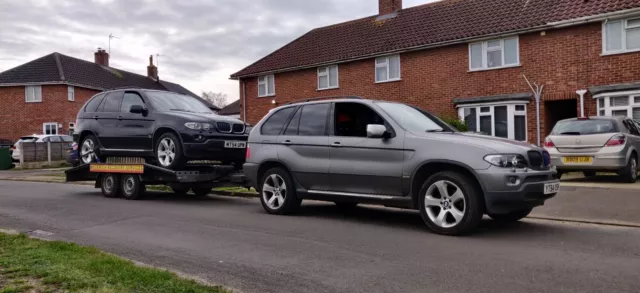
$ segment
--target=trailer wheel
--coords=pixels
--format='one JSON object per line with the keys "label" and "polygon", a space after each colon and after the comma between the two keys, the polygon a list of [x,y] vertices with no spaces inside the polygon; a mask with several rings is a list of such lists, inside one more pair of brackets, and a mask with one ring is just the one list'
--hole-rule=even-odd
{"label": "trailer wheel", "polygon": [[118,196],[119,190],[119,176],[115,174],[103,174],[101,177],[101,190],[104,196],[108,198],[115,198]]}
{"label": "trailer wheel", "polygon": [[196,197],[204,197],[206,196],[211,192],[212,188],[202,187],[198,187],[196,188],[192,188],[192,190]]}
{"label": "trailer wheel", "polygon": [[131,174],[127,174],[122,176],[121,181],[122,186],[121,187],[122,196],[128,200],[136,200],[142,195],[144,188],[143,184],[141,183],[138,175]]}

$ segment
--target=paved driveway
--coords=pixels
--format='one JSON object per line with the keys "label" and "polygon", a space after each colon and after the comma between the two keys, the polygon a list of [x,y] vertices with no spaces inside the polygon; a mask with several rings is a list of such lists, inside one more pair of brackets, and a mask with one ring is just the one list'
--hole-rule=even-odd
{"label": "paved driveway", "polygon": [[483,222],[479,232],[469,237],[446,237],[427,233],[417,212],[392,209],[363,207],[346,214],[341,213],[331,204],[306,203],[298,216],[272,216],[265,214],[257,200],[216,197],[201,199],[187,199],[159,194],[138,202],[103,198],[93,187],[72,185],[0,181],[0,227],[16,228],[25,231],[37,229],[54,233],[50,238],[87,244],[146,263],[179,270],[245,292],[558,292],[637,292],[640,267],[640,229],[599,226],[528,220],[515,225],[500,225],[488,220]]}

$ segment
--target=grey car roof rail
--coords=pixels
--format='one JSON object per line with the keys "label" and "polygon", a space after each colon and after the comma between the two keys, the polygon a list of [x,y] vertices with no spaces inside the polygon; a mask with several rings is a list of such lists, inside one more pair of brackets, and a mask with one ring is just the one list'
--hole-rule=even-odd
{"label": "grey car roof rail", "polygon": [[338,99],[363,99],[362,97],[358,96],[327,96],[323,97],[318,97],[305,99],[294,101],[289,102],[283,105],[288,105],[301,103],[315,101],[321,100]]}

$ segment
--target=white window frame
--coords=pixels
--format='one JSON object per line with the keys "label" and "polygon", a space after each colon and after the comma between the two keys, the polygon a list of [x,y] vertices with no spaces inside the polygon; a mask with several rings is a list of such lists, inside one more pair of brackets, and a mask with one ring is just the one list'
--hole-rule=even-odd
{"label": "white window frame", "polygon": [[[397,55],[393,55],[375,58],[374,63],[375,67],[374,68],[374,77],[375,83],[385,83],[389,82],[400,81],[401,79],[401,59],[399,54]],[[390,78],[390,60],[391,58],[395,58],[397,57],[398,59],[398,68],[399,72],[397,78]],[[379,68],[386,68],[387,78],[386,80],[382,80],[378,81],[377,78],[377,69]],[[378,63],[378,60],[384,60],[384,63]]]}
{"label": "white window frame", "polygon": [[[480,42],[468,43],[468,52],[469,70],[470,72],[477,71],[493,70],[498,69],[516,67],[520,66],[520,55],[519,40],[519,36],[512,37],[506,37],[498,39],[494,39],[486,40]],[[488,43],[494,41],[500,41],[500,49],[502,52],[502,66],[496,67],[488,67],[488,60],[487,53],[490,51],[494,51],[498,49],[496,48],[488,49]],[[504,46],[505,40],[509,40],[511,39],[515,39],[517,44],[516,48],[516,52],[517,62],[513,64],[506,64],[505,59],[505,51]],[[478,68],[472,68],[472,45],[482,44],[482,67]]]}
{"label": "white window frame", "polygon": [[72,86],[68,86],[68,101],[72,101],[71,102],[75,101],[75,88]]}
{"label": "white window frame", "polygon": [[[488,135],[495,136],[495,107],[503,106],[507,106],[508,139],[515,139],[515,116],[525,116],[525,142],[529,140],[528,133],[527,102],[515,101],[512,102],[489,103],[483,104],[471,104],[458,106],[458,112],[459,118],[463,123],[465,120],[464,111],[465,109],[474,108],[476,109],[476,129],[469,129],[469,131],[480,132],[480,116],[491,116],[491,133]],[[481,113],[480,108],[489,107],[491,111],[487,112]],[[516,110],[516,106],[524,106],[524,110],[520,111]]]}
{"label": "white window frame", "polygon": [[[258,97],[268,97],[275,96],[275,76],[273,75],[265,75],[267,76],[262,76],[258,77]],[[260,91],[259,89],[261,85],[265,85],[265,93],[267,94],[261,95],[260,96]],[[273,81],[272,82],[272,86],[270,87],[274,90],[271,92],[269,92],[269,80]]]}
{"label": "white window frame", "polygon": [[[640,20],[640,16],[631,17],[622,19],[609,20],[603,21],[602,26],[602,55],[611,55],[627,53],[632,52],[639,52],[640,48],[636,49],[632,49],[628,50],[627,47],[627,35],[626,31],[629,29],[640,29],[640,27],[631,27],[633,28],[628,27],[628,20]],[[607,51],[607,33],[606,24],[613,22],[617,22],[619,21],[623,22],[621,27],[622,29],[621,43],[622,42],[620,50],[615,50]]]}
{"label": "white window frame", "polygon": [[[322,90],[335,89],[339,88],[339,69],[338,65],[330,65],[332,66],[320,67],[317,70],[317,89],[318,91]],[[330,70],[332,68],[336,68],[336,84],[335,86],[331,86],[330,81],[331,81]],[[326,76],[327,78],[327,85],[329,86],[322,88],[320,85],[320,77],[324,77]],[[324,69],[325,73],[320,73]]]}
{"label": "white window frame", "polygon": [[47,135],[46,130],[48,125],[49,126],[53,126],[53,128],[55,131],[55,133],[51,133],[48,135],[58,135],[58,123],[56,122],[45,122],[47,123],[43,123],[43,134]]}
{"label": "white window frame", "polygon": [[[39,84],[34,86],[25,86],[25,102],[28,103],[38,103],[42,102],[42,88]],[[33,99],[29,100],[29,93],[31,93],[33,97]]]}
{"label": "white window frame", "polygon": [[[630,91],[628,92],[608,93],[596,95],[594,98],[596,100],[597,112],[597,116],[601,116],[601,110],[604,110],[604,116],[612,116],[613,111],[627,110],[627,118],[634,119],[633,114],[633,108],[640,108],[640,95],[640,91]],[[610,106],[611,98],[617,98],[620,97],[628,97],[628,105],[624,106]],[[604,100],[604,107],[600,107],[600,100]],[[638,104],[636,103],[635,98],[639,98]]]}

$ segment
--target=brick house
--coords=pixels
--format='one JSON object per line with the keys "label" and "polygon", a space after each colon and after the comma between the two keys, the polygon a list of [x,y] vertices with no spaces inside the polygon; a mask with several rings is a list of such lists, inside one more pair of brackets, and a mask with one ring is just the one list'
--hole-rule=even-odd
{"label": "brick house", "polygon": [[418,106],[440,116],[457,117],[467,122],[471,130],[509,138],[537,143],[536,103],[531,90],[523,75],[531,82],[544,86],[539,106],[541,139],[545,137],[558,120],[581,115],[624,115],[640,119],[640,0],[447,0],[404,9],[401,0],[379,0],[379,14],[313,30],[231,76],[240,81],[241,113],[249,123],[255,124],[273,107],[290,101],[319,96],[358,95],[368,98],[399,101]]}
{"label": "brick house", "polygon": [[170,91],[192,96],[200,99],[214,111],[219,109],[178,84],[165,81],[159,79],[157,67],[153,65],[152,56],[145,76],[109,67],[109,54],[103,50],[99,49],[94,55],[95,63],[71,57],[58,53],[53,53],[0,73],[0,139],[16,140],[21,136],[33,134],[70,134],[74,128],[77,114],[81,106],[92,96],[102,91],[115,88],[132,87]]}

